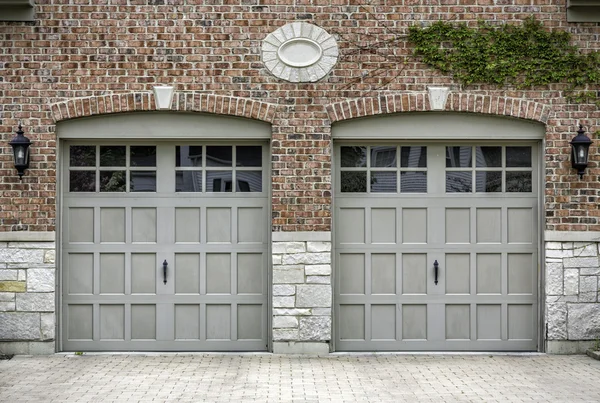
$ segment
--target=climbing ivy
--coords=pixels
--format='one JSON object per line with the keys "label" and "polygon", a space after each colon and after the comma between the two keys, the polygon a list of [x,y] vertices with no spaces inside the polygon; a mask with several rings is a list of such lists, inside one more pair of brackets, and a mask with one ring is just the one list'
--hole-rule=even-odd
{"label": "climbing ivy", "polygon": [[511,25],[495,26],[481,21],[477,27],[469,27],[464,24],[455,24],[441,21],[424,28],[418,27],[410,27],[408,38],[413,44],[415,52],[424,62],[446,74],[450,74],[462,84],[479,84],[512,85],[519,89],[524,89],[556,83],[566,83],[566,95],[569,101],[582,103],[589,102],[600,104],[598,90],[589,90],[600,83],[600,56],[599,52],[581,53],[577,47],[571,44],[571,35],[565,31],[547,31],[537,19],[529,18],[521,25]]}

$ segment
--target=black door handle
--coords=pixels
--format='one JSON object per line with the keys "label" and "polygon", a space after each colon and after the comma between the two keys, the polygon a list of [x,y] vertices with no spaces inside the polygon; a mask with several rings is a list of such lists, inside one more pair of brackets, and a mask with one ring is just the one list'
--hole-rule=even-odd
{"label": "black door handle", "polygon": [[164,284],[168,283],[167,282],[167,270],[168,264],[166,260],[164,260],[163,265],[163,272]]}
{"label": "black door handle", "polygon": [[438,283],[439,268],[439,264],[437,260],[435,260],[433,265],[434,267],[434,277],[435,275],[434,282],[436,286]]}

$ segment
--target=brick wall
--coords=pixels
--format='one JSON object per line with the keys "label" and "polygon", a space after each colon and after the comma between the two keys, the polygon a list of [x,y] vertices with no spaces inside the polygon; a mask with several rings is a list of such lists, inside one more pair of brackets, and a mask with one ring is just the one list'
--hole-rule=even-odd
{"label": "brick wall", "polygon": [[[437,3],[376,1],[370,5],[343,0],[303,2],[298,0],[218,2],[195,0],[144,1],[138,0],[77,1],[49,0],[36,2],[36,22],[0,22],[0,128],[3,144],[0,160],[1,191],[0,231],[52,231],[55,227],[55,124],[58,114],[51,108],[65,101],[82,100],[73,116],[82,116],[86,107],[97,99],[112,95],[109,109],[97,109],[97,113],[126,110],[138,101],[131,94],[150,94],[154,84],[173,84],[177,92],[187,96],[216,95],[243,101],[214,112],[246,115],[249,103],[273,104],[273,231],[331,231],[330,122],[344,118],[403,110],[428,110],[425,94],[427,85],[442,84],[453,87],[448,109],[489,113],[537,119],[546,108],[546,228],[550,230],[600,231],[597,200],[600,190],[597,143],[591,147],[591,167],[582,181],[570,167],[568,142],[581,122],[591,134],[600,128],[600,112],[595,105],[569,105],[562,96],[563,85],[553,85],[524,91],[486,86],[462,86],[411,58],[411,49],[404,37],[409,26],[443,19],[476,24],[477,20],[517,23],[533,14],[550,29],[567,30],[583,51],[600,49],[600,27],[595,23],[566,23],[565,1],[521,0],[508,2],[484,0],[450,0]],[[320,26],[336,37],[340,50],[339,62],[331,73],[318,83],[289,84],[270,75],[260,60],[261,40],[278,27],[299,19]],[[14,173],[8,143],[20,120],[33,143],[31,168],[21,182]],[[416,103],[399,108],[394,102],[400,96],[412,96]],[[149,96],[145,107],[152,108]]]}

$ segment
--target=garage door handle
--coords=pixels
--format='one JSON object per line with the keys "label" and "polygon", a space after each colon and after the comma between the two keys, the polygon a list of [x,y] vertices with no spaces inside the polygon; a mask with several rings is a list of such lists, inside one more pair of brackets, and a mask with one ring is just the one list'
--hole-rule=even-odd
{"label": "garage door handle", "polygon": [[434,282],[436,286],[438,283],[439,265],[438,261],[436,260],[435,260],[433,265],[434,267]]}
{"label": "garage door handle", "polygon": [[163,266],[163,272],[164,284],[168,283],[167,282],[167,274],[168,262],[165,260],[164,259]]}

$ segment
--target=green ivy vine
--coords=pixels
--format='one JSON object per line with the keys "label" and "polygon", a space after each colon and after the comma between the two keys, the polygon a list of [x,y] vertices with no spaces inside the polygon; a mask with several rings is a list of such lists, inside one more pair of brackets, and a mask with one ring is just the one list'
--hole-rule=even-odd
{"label": "green ivy vine", "polygon": [[600,82],[600,52],[581,53],[577,47],[571,44],[571,35],[565,31],[547,31],[537,19],[529,18],[521,25],[494,26],[481,21],[477,27],[469,27],[464,24],[455,24],[441,21],[424,28],[418,27],[410,27],[408,38],[414,45],[415,53],[427,64],[446,74],[450,74],[458,81],[466,85],[475,84],[512,85],[519,89],[524,89],[556,83],[567,83],[565,94],[570,102],[600,104],[600,100],[597,86]]}

